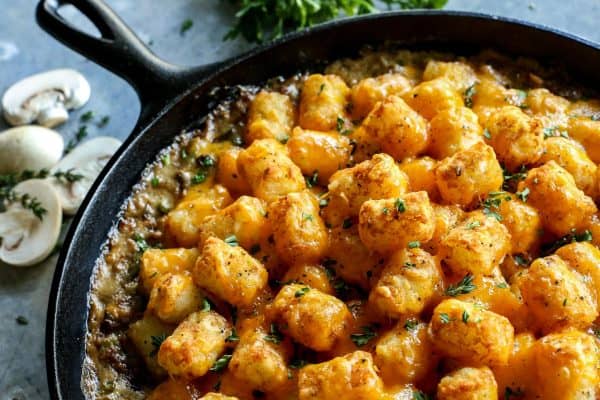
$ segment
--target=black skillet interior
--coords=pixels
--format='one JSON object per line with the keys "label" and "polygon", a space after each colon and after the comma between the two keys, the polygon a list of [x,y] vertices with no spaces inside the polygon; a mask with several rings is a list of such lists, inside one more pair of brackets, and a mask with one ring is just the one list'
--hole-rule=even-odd
{"label": "black skillet interior", "polygon": [[[524,55],[541,60],[558,60],[578,79],[599,88],[600,47],[575,37],[534,25],[495,17],[459,12],[406,12],[388,13],[336,21],[289,36],[222,64],[193,68],[183,68],[171,65],[155,57],[102,0],[41,0],[37,10],[38,23],[49,33],[70,47],[129,81],[138,93],[142,104],[142,113],[136,128],[99,177],[77,214],[65,241],[54,277],[47,316],[46,351],[49,387],[53,399],[84,399],[80,385],[86,333],[88,296],[94,264],[120,209],[147,163],[155,158],[158,151],[170,144],[174,136],[206,114],[216,101],[210,93],[212,88],[240,84],[257,84],[273,76],[290,74],[321,61],[354,55],[364,45],[393,41],[408,48],[433,48],[468,53],[484,48],[492,48],[514,55]],[[75,6],[93,22],[102,34],[102,38],[94,38],[79,31],[61,18],[57,11],[59,6],[67,3]]]}

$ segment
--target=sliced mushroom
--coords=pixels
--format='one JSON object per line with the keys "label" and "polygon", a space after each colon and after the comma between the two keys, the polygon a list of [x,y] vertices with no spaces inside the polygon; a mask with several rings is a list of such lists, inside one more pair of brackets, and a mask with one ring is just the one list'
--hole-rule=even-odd
{"label": "sliced mushroom", "polygon": [[0,260],[8,264],[20,267],[31,266],[45,259],[54,249],[59,237],[62,220],[62,214],[60,202],[58,195],[51,185],[44,180],[33,179],[19,183],[13,190],[19,195],[26,194],[40,202],[45,211],[40,219],[29,209],[24,208],[19,201],[14,202],[9,204],[6,212],[0,214]]}
{"label": "sliced mushroom", "polygon": [[89,99],[91,90],[88,82],[83,75],[73,69],[57,69],[27,77],[13,84],[5,93],[2,99],[2,104],[4,116],[7,122],[13,126],[28,124],[36,121],[41,125],[48,127],[53,127],[62,123],[68,119],[68,110],[82,107]]}
{"label": "sliced mushroom", "polygon": [[61,135],[53,130],[38,126],[28,125],[9,129],[0,133],[0,173],[10,173],[21,172],[24,170],[37,170],[51,167],[59,161],[62,155],[64,147],[64,143]]}
{"label": "sliced mushroom", "polygon": [[52,175],[58,171],[63,172],[70,172],[75,175],[81,175],[80,179],[70,183],[66,178],[58,179],[53,176],[48,178],[59,195],[61,200],[62,207],[64,212],[71,215],[75,213],[83,200],[89,189],[98,175],[110,158],[121,145],[121,141],[111,137],[97,137],[80,145],[67,155],[55,166],[51,170]]}

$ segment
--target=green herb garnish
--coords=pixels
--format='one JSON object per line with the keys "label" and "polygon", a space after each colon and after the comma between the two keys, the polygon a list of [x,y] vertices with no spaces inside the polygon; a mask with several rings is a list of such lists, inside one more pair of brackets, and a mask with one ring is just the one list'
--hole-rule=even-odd
{"label": "green herb garnish", "polygon": [[406,207],[404,201],[401,199],[396,199],[395,203],[394,204],[395,209],[399,212],[402,213],[406,211]]}
{"label": "green herb garnish", "polygon": [[227,236],[224,240],[224,242],[233,247],[235,247],[239,245],[237,238],[235,235],[229,235],[231,236]]}
{"label": "green herb garnish", "polygon": [[183,21],[180,26],[180,35],[184,35],[188,30],[192,28],[193,24],[193,22],[191,19],[187,19]]}
{"label": "green herb garnish", "polygon": [[280,332],[275,324],[271,323],[270,328],[269,334],[264,337],[264,341],[265,340],[274,344],[280,344],[283,339],[283,336],[281,332]]}
{"label": "green herb garnish", "polygon": [[228,365],[230,360],[231,360],[232,356],[231,354],[225,354],[218,359],[209,370],[209,371],[214,372],[219,372],[225,369]]}
{"label": "green herb garnish", "polygon": [[418,241],[409,241],[407,245],[409,249],[419,248],[420,246],[420,242]]}
{"label": "green herb garnish", "polygon": [[448,296],[454,297],[463,294],[467,294],[476,289],[476,285],[473,284],[473,276],[470,274],[466,274],[462,280],[455,284],[449,286],[444,293]]}
{"label": "green herb garnish", "polygon": [[404,328],[405,330],[409,331],[413,331],[417,328],[419,323],[417,320],[413,319],[408,319],[405,321]]}
{"label": "green herb garnish", "polygon": [[153,349],[149,354],[151,357],[155,356],[158,352],[163,342],[166,340],[167,336],[164,332],[163,334],[156,336],[151,336],[151,343],[154,348]]}
{"label": "green herb garnish", "polygon": [[318,171],[315,170],[311,176],[307,177],[305,177],[305,180],[307,188],[312,188],[312,187],[317,185],[318,183]]}
{"label": "green herb garnish", "polygon": [[473,84],[466,89],[463,96],[464,100],[464,103],[466,107],[471,108],[473,107],[473,97],[476,93],[476,84]]}
{"label": "green herb garnish", "polygon": [[374,330],[374,328],[372,325],[362,326],[361,329],[362,333],[355,333],[350,335],[350,338],[354,343],[357,347],[361,347],[367,344],[371,340],[377,336],[377,334]]}
{"label": "green herb garnish", "polygon": [[305,295],[311,289],[308,287],[303,287],[295,292],[294,296],[296,297],[294,298],[299,298]]}

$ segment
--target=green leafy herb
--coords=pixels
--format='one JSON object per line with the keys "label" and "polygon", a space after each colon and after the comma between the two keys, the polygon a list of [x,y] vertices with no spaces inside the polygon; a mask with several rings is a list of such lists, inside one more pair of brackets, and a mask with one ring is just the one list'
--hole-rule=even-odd
{"label": "green leafy herb", "polygon": [[519,170],[516,172],[514,174],[503,168],[503,175],[504,179],[503,184],[503,190],[510,190],[512,185],[516,185],[520,181],[525,179],[527,175],[527,169],[525,166],[521,166]]}
{"label": "green leafy herb", "polygon": [[283,336],[281,332],[280,332],[275,324],[271,323],[270,328],[269,334],[264,337],[264,341],[265,340],[274,344],[280,344],[283,339]]}
{"label": "green leafy herb", "polygon": [[29,322],[27,318],[21,315],[17,316],[15,320],[16,320],[17,324],[22,325],[28,325]]}
{"label": "green leafy herb", "polygon": [[396,199],[394,206],[398,212],[402,213],[406,211],[406,207],[404,201],[401,199]]}
{"label": "green leafy herb", "polygon": [[362,333],[355,333],[350,335],[351,339],[357,347],[361,347],[367,344],[371,340],[377,336],[377,334],[374,330],[374,328],[372,325],[362,326],[361,329]]}
{"label": "green leafy herb", "polygon": [[337,117],[336,126],[337,131],[341,133],[344,129],[345,123],[344,119],[340,117]]}
{"label": "green leafy herb", "polygon": [[440,321],[444,324],[450,323],[451,319],[447,313],[441,313],[440,316]]}
{"label": "green leafy herb", "polygon": [[106,115],[104,116],[103,116],[97,124],[96,124],[98,128],[103,128],[108,124],[110,120],[110,116]]}
{"label": "green leafy herb", "polygon": [[320,199],[319,200],[319,207],[322,208],[323,208],[327,206],[329,202],[329,199],[327,198],[322,198]]}
{"label": "green leafy herb", "polygon": [[448,296],[454,297],[463,294],[467,294],[471,292],[476,289],[476,285],[473,284],[473,277],[471,274],[467,274],[457,284],[451,285],[446,289],[445,294]]}
{"label": "green leafy herb", "polygon": [[204,168],[210,168],[215,166],[216,165],[216,161],[214,157],[210,155],[206,154],[204,155],[200,155],[196,160],[197,165]]}
{"label": "green leafy herb", "polygon": [[180,35],[184,35],[188,30],[192,28],[193,24],[193,22],[191,19],[187,19],[183,21],[180,26]]}
{"label": "green leafy herb", "polygon": [[155,177],[152,177],[151,182],[152,187],[157,187],[160,183],[160,181],[158,177],[157,176],[153,176]]}
{"label": "green leafy herb", "polygon": [[409,249],[419,248],[420,246],[420,242],[418,241],[410,241],[407,246],[408,246]]}
{"label": "green leafy herb", "polygon": [[483,132],[483,136],[487,139],[490,140],[491,138],[491,134],[490,132],[486,127]]}
{"label": "green leafy herb", "polygon": [[94,112],[90,110],[81,115],[80,117],[80,121],[83,122],[87,122],[91,121],[94,117]]}
{"label": "green leafy herb", "polygon": [[205,182],[207,178],[207,173],[204,171],[198,171],[192,178],[191,180],[193,184],[200,184]]}
{"label": "green leafy herb", "polygon": [[238,342],[240,339],[234,327],[232,330],[232,333],[226,338],[226,342]]}
{"label": "green leafy herb", "polygon": [[405,268],[414,268],[416,267],[416,263],[409,262],[405,262],[404,265]]}
{"label": "green leafy herb", "polygon": [[308,287],[303,287],[295,292],[294,296],[297,298],[299,298],[305,295],[311,289]]}
{"label": "green leafy herb", "polygon": [[21,195],[20,196],[20,202],[23,208],[31,210],[34,215],[40,220],[44,220],[43,219],[44,214],[48,211],[43,207],[41,203],[37,198],[26,193]]}
{"label": "green leafy herb", "polygon": [[166,340],[167,336],[164,332],[163,334],[156,336],[151,336],[151,343],[153,347],[153,350],[148,354],[152,357],[155,356],[158,352],[163,342]]}
{"label": "green leafy herb", "polygon": [[64,182],[73,183],[79,181],[85,177],[81,174],[78,174],[74,172],[75,170],[76,169],[72,168],[66,171],[56,171],[52,176],[60,182]]}
{"label": "green leafy herb", "polygon": [[504,289],[508,288],[508,287],[507,283],[503,282],[501,282],[497,284],[496,285],[497,288]]}
{"label": "green leafy herb", "polygon": [[430,397],[426,394],[423,392],[419,390],[413,390],[412,400],[430,400]]}
{"label": "green leafy herb", "polygon": [[307,188],[312,188],[312,187],[317,185],[318,183],[318,171],[314,171],[313,175],[312,175],[309,177],[305,177],[306,184]]}
{"label": "green leafy herb", "polygon": [[163,166],[167,166],[170,165],[170,155],[168,154],[165,154],[161,155],[160,159]]}
{"label": "green leafy herb", "polygon": [[232,355],[230,354],[225,354],[217,360],[209,370],[209,371],[214,372],[219,372],[225,369],[229,363],[230,359],[231,361]]}
{"label": "green leafy herb", "polygon": [[[285,33],[304,28],[344,15],[348,16],[378,12],[372,0],[233,0],[240,10],[235,14],[236,22],[232,29],[227,34],[224,39],[228,40],[241,36],[250,42],[261,42],[279,37]],[[419,8],[442,8],[448,0],[382,0],[390,8],[410,9]]]}
{"label": "green leafy herb", "polygon": [[494,192],[489,192],[486,198],[481,204],[483,209],[483,213],[489,217],[492,217],[499,221],[502,221],[502,217],[499,213],[499,207],[502,201],[510,201],[511,199],[510,195],[506,192],[502,191],[496,191]]}
{"label": "green leafy herb", "polygon": [[224,242],[233,247],[238,246],[238,244],[239,244],[236,236],[234,235],[229,235],[231,236],[227,236],[224,240]]}
{"label": "green leafy herb", "polygon": [[144,252],[150,248],[150,247],[146,240],[139,234],[135,234],[133,237],[134,242],[135,242],[139,252]]}
{"label": "green leafy herb", "polygon": [[480,226],[481,225],[480,221],[475,220],[470,222],[466,225],[467,229],[471,229],[471,230],[475,228]]}
{"label": "green leafy herb", "polygon": [[71,152],[84,138],[88,136],[87,127],[88,126],[83,125],[82,127],[81,125],[75,135],[75,138],[70,140],[65,148],[64,153],[67,154]]}
{"label": "green leafy herb", "polygon": [[289,366],[290,368],[295,369],[300,369],[307,365],[309,363],[305,360],[301,359],[294,359],[290,362]]}
{"label": "green leafy herb", "polygon": [[462,314],[462,319],[463,323],[467,324],[469,319],[469,315],[467,311],[465,309]]}
{"label": "green leafy herb", "polygon": [[476,84],[473,84],[466,89],[463,96],[464,98],[464,103],[466,107],[471,108],[473,107],[473,97],[476,93]]}
{"label": "green leafy herb", "polygon": [[544,139],[547,139],[553,137],[558,137],[569,138],[568,132],[562,130],[557,127],[547,127],[549,128],[544,128],[543,131]]}
{"label": "green leafy herb", "polygon": [[567,244],[577,242],[589,242],[593,240],[592,234],[590,230],[586,230],[578,234],[573,228],[570,233],[560,238],[554,242],[547,245],[543,246],[542,250],[543,254],[550,254],[555,252],[559,248]]}
{"label": "green leafy herb", "polygon": [[203,312],[207,312],[211,310],[212,309],[212,305],[210,301],[205,297],[202,301],[202,306],[201,311]]}
{"label": "green leafy herb", "polygon": [[521,201],[526,202],[527,202],[529,194],[530,194],[530,189],[527,187],[526,187],[521,191],[516,192],[516,195]]}
{"label": "green leafy herb", "polygon": [[418,321],[414,319],[408,319],[405,321],[404,328],[405,330],[410,331],[414,331],[418,326]]}
{"label": "green leafy herb", "polygon": [[389,209],[388,207],[384,207],[382,210],[382,212],[384,215],[388,215],[389,213]]}
{"label": "green leafy herb", "polygon": [[302,219],[308,221],[313,221],[313,217],[314,218],[312,214],[302,213]]}

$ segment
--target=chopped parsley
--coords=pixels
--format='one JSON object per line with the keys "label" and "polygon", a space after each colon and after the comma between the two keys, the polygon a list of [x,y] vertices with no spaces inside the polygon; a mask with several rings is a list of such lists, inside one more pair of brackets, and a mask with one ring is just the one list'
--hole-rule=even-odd
{"label": "chopped parsley", "polygon": [[317,185],[318,183],[318,172],[316,169],[311,176],[307,177],[305,177],[305,180],[307,188],[312,188],[312,187]]}
{"label": "chopped parsley", "polygon": [[371,340],[377,336],[377,334],[374,330],[374,328],[371,324],[361,327],[362,333],[355,333],[350,335],[350,338],[354,343],[357,347],[361,347],[367,344]]}
{"label": "chopped parsley", "polygon": [[296,291],[294,295],[296,297],[294,298],[299,298],[305,295],[311,289],[307,286]]}
{"label": "chopped parsley", "polygon": [[401,199],[396,199],[395,203],[394,204],[395,209],[399,212],[402,213],[406,211],[406,207],[404,201]]}
{"label": "chopped parsley", "polygon": [[196,160],[196,162],[199,167],[208,168],[214,167],[216,165],[216,161],[214,157],[208,154],[203,154],[205,155],[200,155]]}
{"label": "chopped parsley", "polygon": [[464,103],[466,107],[471,108],[473,107],[473,97],[476,93],[477,92],[476,88],[476,84],[473,84],[466,89],[464,93]]}
{"label": "chopped parsley", "polygon": [[527,175],[527,169],[523,164],[517,172],[511,173],[507,170],[503,168],[503,179],[504,177],[503,186],[503,190],[510,190],[511,186],[514,185],[520,181],[525,179]]}
{"label": "chopped parsley", "polygon": [[404,324],[404,329],[408,331],[413,331],[417,328],[419,323],[417,320],[413,319],[407,319]]}
{"label": "chopped parsley", "polygon": [[327,206],[329,202],[329,199],[327,198],[322,198],[320,199],[319,200],[319,207],[322,208],[323,208]]}
{"label": "chopped parsley", "polygon": [[516,194],[517,198],[524,202],[527,202],[529,194],[530,194],[530,189],[527,187],[526,187],[521,191],[516,192]]}
{"label": "chopped parsley", "polygon": [[170,164],[170,155],[168,154],[163,154],[160,158],[161,162],[163,166],[169,166]]}
{"label": "chopped parsley", "polygon": [[150,247],[146,240],[139,234],[135,234],[133,237],[134,242],[135,242],[139,252],[144,252],[150,248]]}
{"label": "chopped parsley", "polygon": [[151,343],[153,347],[153,350],[148,355],[152,357],[155,356],[158,352],[163,342],[166,340],[167,336],[164,332],[163,334],[156,336],[151,336]]}
{"label": "chopped parsley", "polygon": [[282,334],[274,323],[271,323],[270,328],[269,334],[264,337],[264,340],[274,344],[280,344],[283,339],[283,335]]}
{"label": "chopped parsley", "polygon": [[232,247],[235,247],[239,245],[237,237],[234,235],[230,235],[225,238],[224,241],[226,243]]}
{"label": "chopped parsley", "polygon": [[191,29],[193,25],[193,21],[192,20],[188,18],[181,23],[180,28],[180,35],[182,35],[182,37],[185,33],[186,32]]}
{"label": "chopped parsley", "polygon": [[219,372],[225,369],[228,365],[230,360],[231,360],[232,356],[231,354],[225,354],[217,360],[209,370],[209,371],[214,372]]}
{"label": "chopped parsley", "polygon": [[420,246],[420,242],[418,241],[409,241],[407,245],[409,249],[419,248]]}
{"label": "chopped parsley", "polygon": [[558,137],[569,138],[568,132],[560,129],[557,127],[550,127],[548,128],[544,128],[543,131],[544,139],[547,139],[553,137]]}
{"label": "chopped parsley", "polygon": [[104,116],[103,116],[97,124],[96,124],[98,128],[103,128],[108,124],[110,120],[110,116],[106,115]]}
{"label": "chopped parsley", "polygon": [[467,294],[473,291],[477,287],[473,283],[473,275],[467,274],[458,283],[451,285],[446,289],[445,294],[448,296],[454,297],[463,294]]}
{"label": "chopped parsley", "polygon": [[234,327],[232,330],[232,333],[226,338],[226,342],[238,342],[240,339]]}
{"label": "chopped parsley", "polygon": [[83,122],[87,122],[91,121],[94,117],[94,112],[91,110],[89,110],[81,115],[80,117],[80,121]]}
{"label": "chopped parsley", "polygon": [[503,200],[510,201],[511,199],[510,195],[504,191],[492,191],[494,192],[489,192],[487,197],[481,204],[483,212],[486,216],[495,218],[498,221],[502,221],[502,216],[498,213],[500,205]]}
{"label": "chopped parsley", "polygon": [[155,176],[151,179],[151,183],[152,187],[157,187],[160,183],[159,178]]}

